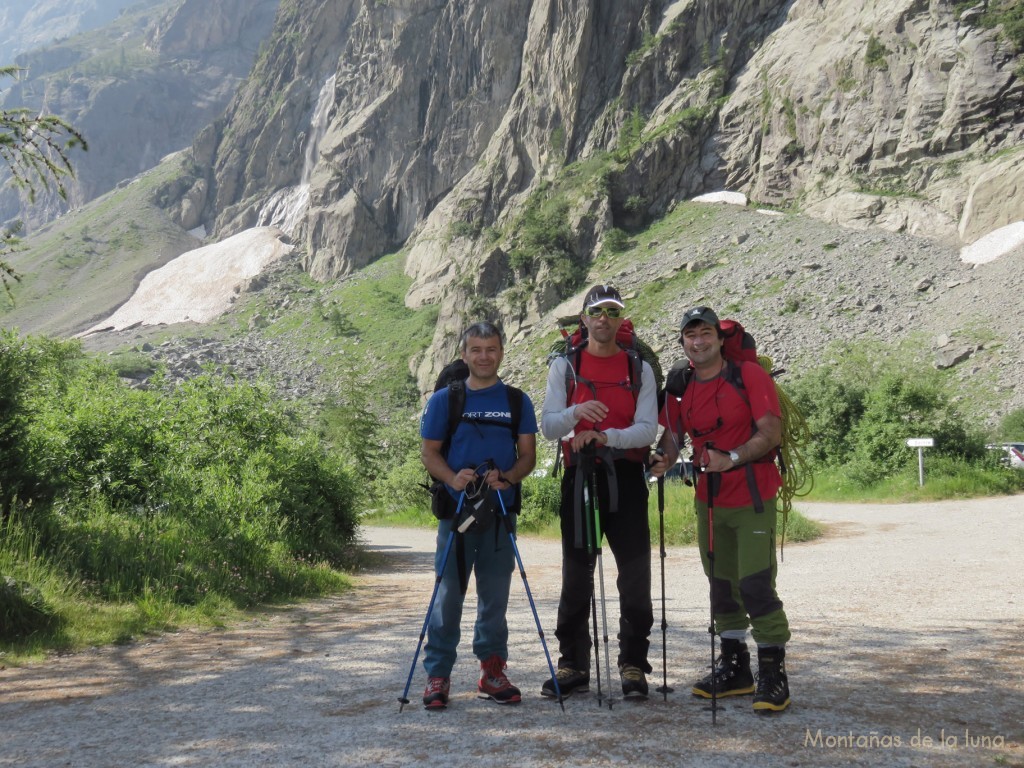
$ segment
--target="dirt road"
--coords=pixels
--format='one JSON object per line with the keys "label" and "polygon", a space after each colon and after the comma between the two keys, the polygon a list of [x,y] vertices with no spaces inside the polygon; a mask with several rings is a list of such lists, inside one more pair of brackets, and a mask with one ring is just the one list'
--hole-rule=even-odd
{"label": "dirt road", "polygon": [[[184,632],[137,644],[57,658],[33,666],[0,671],[0,766],[378,766],[439,764],[451,768],[486,765],[545,766],[763,766],[890,765],[903,766],[1024,765],[1024,620],[1024,496],[911,505],[798,505],[807,515],[829,524],[829,536],[809,545],[787,545],[778,583],[795,634],[787,655],[794,705],[782,715],[755,716],[748,697],[722,702],[714,728],[709,710],[687,690],[709,662],[706,585],[695,549],[670,549],[666,562],[668,680],[676,692],[640,703],[615,701],[612,709],[598,707],[594,693],[567,699],[565,712],[538,694],[548,668],[522,583],[513,581],[509,675],[525,692],[521,706],[503,707],[475,698],[476,664],[467,651],[455,668],[449,711],[428,714],[418,704],[425,677],[417,668],[404,713],[398,707],[432,588],[432,534],[423,531],[372,529],[365,532],[368,547],[385,555],[386,568],[363,576],[355,593],[271,613],[224,632]],[[552,642],[559,584],[559,544],[523,537],[519,544],[544,629]],[[651,647],[652,688],[662,681],[661,594],[655,551],[655,628]],[[616,622],[614,563],[605,553],[610,626]],[[472,608],[464,619],[464,639],[471,633]]]}

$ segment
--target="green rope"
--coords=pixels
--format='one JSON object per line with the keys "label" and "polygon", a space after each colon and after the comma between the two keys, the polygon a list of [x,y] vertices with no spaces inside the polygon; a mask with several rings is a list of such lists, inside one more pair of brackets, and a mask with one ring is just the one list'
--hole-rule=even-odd
{"label": "green rope", "polygon": [[[793,499],[808,495],[813,488],[813,476],[803,449],[810,441],[811,435],[804,415],[782,387],[776,381],[775,385],[781,409],[783,430],[779,451],[782,462],[782,486],[779,493],[779,506],[783,519],[783,527],[780,546],[780,553],[784,552],[785,533],[789,513],[792,509]],[[769,356],[758,355],[758,363],[770,374],[773,369],[773,362]]]}

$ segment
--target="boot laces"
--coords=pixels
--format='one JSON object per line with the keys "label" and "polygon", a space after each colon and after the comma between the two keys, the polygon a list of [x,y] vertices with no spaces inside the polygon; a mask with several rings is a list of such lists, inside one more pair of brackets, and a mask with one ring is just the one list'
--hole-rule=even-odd
{"label": "boot laces", "polygon": [[556,671],[556,676],[559,682],[565,681],[571,678],[577,674],[576,670],[568,667],[559,667]]}
{"label": "boot laces", "polygon": [[785,669],[781,663],[765,664],[758,672],[757,677],[757,693],[760,695],[776,695],[782,692],[785,678]]}
{"label": "boot laces", "polygon": [[448,678],[436,677],[430,677],[428,680],[425,693],[427,695],[438,693],[446,693],[449,686]]}
{"label": "boot laces", "polygon": [[635,666],[626,664],[621,667],[620,673],[622,678],[635,682],[639,682],[644,680],[644,674],[642,670]]}
{"label": "boot laces", "polygon": [[494,655],[481,663],[483,675],[491,681],[494,686],[501,687],[511,685],[503,671],[506,667],[506,662],[498,656]]}

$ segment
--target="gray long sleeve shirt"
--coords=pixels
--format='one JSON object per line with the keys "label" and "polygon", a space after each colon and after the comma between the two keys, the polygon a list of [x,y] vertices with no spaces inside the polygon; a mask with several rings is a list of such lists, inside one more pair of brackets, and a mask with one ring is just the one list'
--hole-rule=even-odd
{"label": "gray long sleeve shirt", "polygon": [[[646,361],[642,361],[641,387],[637,398],[633,424],[625,429],[610,428],[603,431],[607,438],[607,445],[612,448],[623,449],[649,447],[655,440],[658,433],[656,384],[652,368]],[[575,405],[566,406],[566,370],[570,362],[564,357],[558,357],[550,365],[542,413],[541,428],[543,436],[548,439],[562,439],[574,433],[577,420],[573,414]]]}

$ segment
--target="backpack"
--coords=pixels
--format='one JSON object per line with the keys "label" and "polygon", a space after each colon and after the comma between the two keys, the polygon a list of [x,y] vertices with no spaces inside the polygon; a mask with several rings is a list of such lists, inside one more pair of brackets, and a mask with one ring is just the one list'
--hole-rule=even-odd
{"label": "backpack", "polygon": [[[650,365],[655,376],[656,388],[660,392],[664,384],[664,374],[657,355],[652,348],[638,337],[629,318],[621,323],[616,335],[616,343],[626,353],[628,382],[635,403],[637,401],[642,384],[642,366],[645,361]],[[586,326],[579,319],[574,319],[578,327],[570,334],[566,326],[560,329],[562,338],[556,341],[552,346],[548,356],[548,363],[559,357],[565,357],[569,363],[565,376],[566,406],[571,403],[577,381],[585,383],[590,383],[579,372],[583,349],[587,346],[589,340]],[[556,458],[551,475],[557,475],[562,458],[562,451],[556,451]]]}
{"label": "backpack", "polygon": [[[441,454],[447,458],[453,436],[460,423],[470,423],[495,425],[510,429],[510,437],[513,443],[517,445],[523,407],[523,391],[510,385],[506,385],[509,403],[510,423],[486,418],[467,418],[464,413],[466,398],[466,380],[469,375],[468,365],[461,359],[456,359],[445,366],[436,379],[433,391],[436,392],[448,386],[448,420],[446,434],[441,447]],[[444,482],[430,475],[431,484],[422,484],[432,495],[432,513],[439,519],[447,519],[454,515],[455,510],[450,501],[450,496],[445,489]]]}
{"label": "backpack", "polygon": [[[723,319],[719,324],[724,338],[722,351],[726,364],[723,378],[736,389],[749,405],[741,372],[742,362],[757,362],[772,377],[780,404],[782,416],[782,436],[780,445],[761,460],[777,460],[782,478],[778,508],[784,518],[781,545],[784,547],[786,525],[794,497],[805,496],[813,489],[813,477],[809,471],[802,449],[811,439],[804,416],[776,380],[786,369],[773,369],[773,363],[770,357],[758,354],[755,339],[737,320]],[[664,405],[664,398],[668,395],[682,398],[694,374],[694,370],[689,360],[685,358],[672,365],[667,376],[664,390],[659,398],[659,411]],[[755,507],[761,500],[755,499]]]}
{"label": "backpack", "polygon": [[[660,392],[664,384],[663,370],[657,355],[649,345],[638,337],[630,319],[624,319],[617,332],[616,339],[617,345],[626,352],[630,361],[629,372],[630,387],[636,400],[641,386],[642,362],[648,362],[654,373],[657,387]],[[576,329],[570,334],[566,327],[560,328],[562,338],[553,344],[548,357],[549,363],[556,357],[564,356],[568,358],[573,370],[578,370],[580,355],[589,340],[586,326],[580,321],[573,319],[577,324]],[[571,399],[573,383],[572,376],[567,375],[566,390],[567,398]]]}

